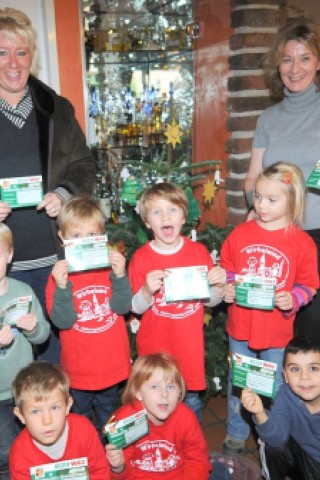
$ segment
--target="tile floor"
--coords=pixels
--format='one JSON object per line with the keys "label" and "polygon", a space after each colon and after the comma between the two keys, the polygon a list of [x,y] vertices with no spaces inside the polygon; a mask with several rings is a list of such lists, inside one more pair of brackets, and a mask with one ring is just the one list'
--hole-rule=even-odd
{"label": "tile floor", "polygon": [[[204,409],[203,416],[203,430],[210,452],[222,452],[222,445],[226,435],[226,419],[227,415],[226,408],[227,401],[225,396],[218,395],[211,398]],[[256,440],[251,434],[247,442],[247,452],[244,456],[249,465],[253,466],[253,471],[257,473],[249,476],[248,480],[258,480],[262,479],[261,474],[259,458]],[[243,478],[239,479],[240,480],[244,480]]]}

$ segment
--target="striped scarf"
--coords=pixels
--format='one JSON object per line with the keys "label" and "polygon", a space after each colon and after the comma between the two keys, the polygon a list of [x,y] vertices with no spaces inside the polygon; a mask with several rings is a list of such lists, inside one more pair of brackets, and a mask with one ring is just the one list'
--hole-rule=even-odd
{"label": "striped scarf", "polygon": [[32,98],[28,86],[26,91],[20,102],[15,106],[10,105],[6,100],[0,97],[0,110],[8,120],[12,122],[17,128],[21,129],[25,124],[26,120],[30,114],[33,108]]}

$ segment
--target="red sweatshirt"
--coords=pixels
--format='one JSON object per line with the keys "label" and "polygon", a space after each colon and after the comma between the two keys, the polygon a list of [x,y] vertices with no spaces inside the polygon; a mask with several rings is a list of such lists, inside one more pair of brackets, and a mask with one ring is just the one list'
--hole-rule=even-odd
{"label": "red sweatshirt", "polygon": [[[174,411],[162,425],[156,426],[149,421],[150,433],[123,450],[127,468],[120,474],[111,473],[111,478],[119,480],[145,480],[149,479],[174,480],[207,480],[211,466],[209,459],[207,446],[199,423],[194,413],[184,403],[179,403]],[[141,402],[136,401],[135,405],[126,405],[117,410],[115,420],[121,419],[140,411],[143,407]]]}
{"label": "red sweatshirt", "polygon": [[35,444],[29,432],[26,428],[20,432],[13,445],[10,452],[10,480],[30,480],[30,467],[66,460],[69,460],[82,457],[87,457],[88,461],[88,469],[90,480],[110,480],[110,471],[105,452],[98,435],[95,429],[87,418],[76,414],[69,414],[67,420],[69,428],[67,441],[64,453],[59,459],[52,459],[40,450]]}

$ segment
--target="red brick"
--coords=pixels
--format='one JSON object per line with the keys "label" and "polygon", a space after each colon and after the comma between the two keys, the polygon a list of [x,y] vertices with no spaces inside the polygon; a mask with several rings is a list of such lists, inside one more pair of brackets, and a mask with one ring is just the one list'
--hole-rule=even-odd
{"label": "red brick", "polygon": [[[259,90],[263,90],[267,88],[264,74],[255,76],[255,75],[229,77],[228,82],[228,90],[232,92],[237,92],[243,90],[252,90],[250,89]],[[235,74],[236,76],[236,71]]]}
{"label": "red brick", "polygon": [[268,96],[256,97],[251,97],[229,97],[227,103],[227,110],[230,112],[248,112],[258,110],[264,110],[267,106],[271,105],[271,101]]}
{"label": "red brick", "polygon": [[238,54],[233,54],[229,57],[228,61],[230,70],[244,70],[263,69],[264,53],[240,53]]}
{"label": "red brick", "polygon": [[229,117],[227,120],[227,131],[229,131],[233,132],[238,131],[242,132],[251,131],[255,129],[258,116],[249,116],[247,117]]}
{"label": "red brick", "polygon": [[253,8],[251,9],[235,10],[231,12],[231,27],[235,28],[240,27],[274,27],[279,25],[281,17],[281,15],[278,10],[261,8]]}
{"label": "red brick", "polygon": [[237,138],[229,138],[226,142],[225,147],[225,151],[228,153],[238,154],[243,153],[249,152],[251,151],[252,139],[250,138],[241,139]]}
{"label": "red brick", "polygon": [[241,209],[246,209],[247,207],[245,197],[244,195],[240,196],[227,194],[226,197],[226,204],[228,208]]}
{"label": "red brick", "polygon": [[256,0],[253,2],[253,0],[230,0],[230,4],[235,7],[238,6],[252,4],[252,3],[256,4],[256,5],[260,4],[264,4],[268,3],[270,5],[278,6],[280,7],[285,5],[286,4],[286,0],[268,0],[266,3],[266,0]]}
{"label": "red brick", "polygon": [[238,159],[230,156],[227,162],[227,168],[229,172],[232,172],[236,174],[240,174],[247,173],[249,165],[250,160],[249,158],[245,159]]}
{"label": "red brick", "polygon": [[229,41],[230,49],[234,50],[242,48],[261,47],[270,47],[274,37],[274,34],[270,33],[258,32],[252,32],[248,33],[242,33],[236,34],[231,37]]}
{"label": "red brick", "polygon": [[228,210],[227,215],[227,224],[233,225],[235,226],[246,221],[247,215],[248,214],[242,214],[241,212],[237,212],[233,210]]}
{"label": "red brick", "polygon": [[231,177],[227,177],[226,179],[225,186],[226,190],[232,191],[235,192],[243,192],[244,190],[244,179],[237,178]]}

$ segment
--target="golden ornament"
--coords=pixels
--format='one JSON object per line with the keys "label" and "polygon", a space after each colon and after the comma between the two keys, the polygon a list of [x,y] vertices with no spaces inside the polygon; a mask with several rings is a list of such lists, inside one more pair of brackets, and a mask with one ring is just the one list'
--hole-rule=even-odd
{"label": "golden ornament", "polygon": [[177,125],[175,118],[172,123],[167,125],[167,129],[165,133],[164,134],[167,138],[166,144],[170,144],[171,143],[173,147],[173,149],[175,149],[177,143],[181,143],[181,138],[183,134],[180,129],[180,127],[178,123]]}
{"label": "golden ornament", "polygon": [[209,178],[206,184],[204,184],[204,193],[203,191],[204,202],[205,204],[210,203],[212,202],[216,194],[216,192],[218,188],[216,185],[214,180],[210,180]]}

